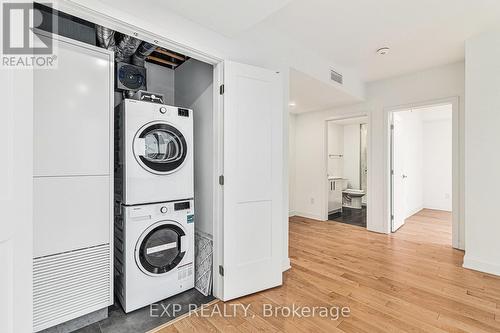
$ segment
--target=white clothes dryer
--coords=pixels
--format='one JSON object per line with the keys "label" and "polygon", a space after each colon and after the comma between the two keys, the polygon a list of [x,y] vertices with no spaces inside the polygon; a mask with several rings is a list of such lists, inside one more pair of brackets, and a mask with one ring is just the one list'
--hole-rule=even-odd
{"label": "white clothes dryer", "polygon": [[193,133],[193,117],[192,110],[173,106],[129,99],[125,99],[118,108],[117,121],[117,134],[119,138],[117,150],[119,152],[117,170],[117,199],[126,205],[130,205],[189,199],[194,197]]}

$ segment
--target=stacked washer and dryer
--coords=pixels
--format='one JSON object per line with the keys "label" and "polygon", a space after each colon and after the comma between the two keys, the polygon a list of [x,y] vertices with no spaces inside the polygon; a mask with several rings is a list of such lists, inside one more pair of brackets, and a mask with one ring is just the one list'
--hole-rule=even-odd
{"label": "stacked washer and dryer", "polygon": [[115,207],[115,293],[126,313],[159,301],[194,287],[194,200],[193,125],[192,110],[151,102],[130,99],[126,99],[117,107],[115,127],[116,134]]}

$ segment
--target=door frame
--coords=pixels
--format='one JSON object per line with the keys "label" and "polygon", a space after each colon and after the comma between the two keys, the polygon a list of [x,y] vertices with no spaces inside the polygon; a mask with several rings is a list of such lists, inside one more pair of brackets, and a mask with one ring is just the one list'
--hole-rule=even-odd
{"label": "door frame", "polygon": [[464,230],[464,223],[461,212],[462,204],[462,196],[463,182],[461,176],[463,171],[462,158],[462,146],[460,141],[461,123],[460,97],[456,96],[446,98],[423,101],[390,107],[385,109],[386,143],[387,154],[385,171],[387,191],[386,192],[386,199],[388,204],[386,208],[386,224],[388,232],[392,233],[392,226],[393,222],[391,216],[393,213],[393,184],[391,172],[393,160],[392,132],[391,128],[394,113],[410,109],[414,109],[444,105],[452,105],[452,243],[452,247],[463,250],[465,237]]}
{"label": "door frame", "polygon": [[112,29],[123,33],[188,56],[212,65],[214,69],[213,84],[214,89],[213,108],[213,154],[214,158],[213,165],[213,227],[212,231],[213,241],[213,265],[212,276],[214,277],[213,288],[213,296],[220,299],[222,298],[222,292],[223,280],[219,273],[218,267],[223,262],[222,249],[223,243],[222,236],[223,224],[222,220],[223,216],[223,190],[219,183],[219,175],[223,175],[223,110],[224,106],[219,92],[219,88],[223,83],[223,69],[224,59],[216,56],[174,41],[164,36],[102,13],[83,5],[78,4],[69,0],[63,0],[58,2],[53,8],[97,24],[101,24]]}
{"label": "door frame", "polygon": [[371,113],[363,112],[359,113],[355,113],[347,115],[331,117],[324,120],[324,146],[323,179],[325,179],[324,194],[323,217],[323,221],[328,221],[328,199],[329,195],[328,176],[328,123],[338,121],[365,117],[367,121],[368,130],[367,128],[367,194],[366,192],[367,200],[366,204],[367,210],[367,229],[369,228],[372,216],[371,215],[371,203],[370,194],[372,186],[371,185],[371,117]]}

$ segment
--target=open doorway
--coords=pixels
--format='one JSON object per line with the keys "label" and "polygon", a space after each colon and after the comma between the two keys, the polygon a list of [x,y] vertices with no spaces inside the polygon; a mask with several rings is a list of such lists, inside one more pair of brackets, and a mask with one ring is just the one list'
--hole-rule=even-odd
{"label": "open doorway", "polygon": [[453,160],[452,156],[453,148],[452,129],[453,105],[450,103],[392,111],[391,139],[391,231],[425,238],[431,242],[452,245],[452,187],[453,181],[452,168]]}
{"label": "open doorway", "polygon": [[368,118],[365,116],[353,118],[327,121],[327,181],[328,201],[327,199],[328,220],[362,227],[366,228],[367,214],[367,175],[368,171],[367,162],[368,157],[367,152],[368,136]]}

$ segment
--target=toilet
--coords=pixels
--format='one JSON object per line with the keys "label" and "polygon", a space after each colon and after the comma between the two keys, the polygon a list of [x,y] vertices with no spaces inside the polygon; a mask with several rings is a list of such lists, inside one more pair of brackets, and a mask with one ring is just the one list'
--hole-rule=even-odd
{"label": "toilet", "polygon": [[361,209],[362,207],[362,197],[366,194],[363,190],[351,189],[346,189],[342,191],[343,195],[343,206],[349,208],[357,209]]}

